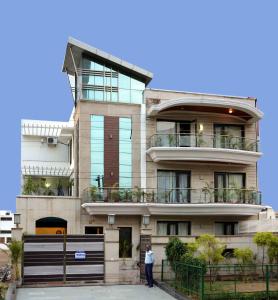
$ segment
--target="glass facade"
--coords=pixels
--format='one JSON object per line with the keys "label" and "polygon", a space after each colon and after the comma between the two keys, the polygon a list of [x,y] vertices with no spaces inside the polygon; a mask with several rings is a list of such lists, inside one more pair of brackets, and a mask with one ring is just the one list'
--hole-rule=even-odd
{"label": "glass facade", "polygon": [[91,186],[93,186],[101,188],[103,187],[104,171],[104,116],[96,115],[91,115],[91,134],[90,138],[91,152]]}
{"label": "glass facade", "polygon": [[143,102],[143,92],[145,88],[145,84],[138,80],[130,77],[114,69],[104,65],[95,62],[86,58],[82,58],[82,67],[81,71],[82,79],[82,95],[83,99],[95,101],[120,102],[125,103],[137,103],[139,104]]}
{"label": "glass facade", "polygon": [[[94,186],[100,188],[104,187],[104,120],[105,116],[95,115],[91,115],[91,134],[90,138],[91,154],[91,186]],[[132,139],[131,141],[132,129],[131,131],[132,125],[131,118],[119,118],[119,188],[132,188]]]}
{"label": "glass facade", "polygon": [[132,132],[131,128],[132,128],[131,118],[119,118],[119,187],[122,188],[128,188],[132,187],[132,142],[131,138]]}

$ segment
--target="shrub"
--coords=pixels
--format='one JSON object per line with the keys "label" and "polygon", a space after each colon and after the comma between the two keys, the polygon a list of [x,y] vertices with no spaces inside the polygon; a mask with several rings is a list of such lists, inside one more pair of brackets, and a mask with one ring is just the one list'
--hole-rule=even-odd
{"label": "shrub", "polygon": [[166,256],[170,263],[178,261],[180,261],[182,257],[187,251],[186,243],[185,245],[179,238],[175,237],[171,238],[170,239],[166,246],[165,250]]}
{"label": "shrub", "polygon": [[269,259],[271,263],[275,263],[278,264],[278,237],[274,236],[268,243],[268,248],[267,252]]}
{"label": "shrub", "polygon": [[239,264],[249,264],[253,262],[254,254],[252,250],[248,247],[244,248],[235,248],[234,251],[234,255],[236,258]]}

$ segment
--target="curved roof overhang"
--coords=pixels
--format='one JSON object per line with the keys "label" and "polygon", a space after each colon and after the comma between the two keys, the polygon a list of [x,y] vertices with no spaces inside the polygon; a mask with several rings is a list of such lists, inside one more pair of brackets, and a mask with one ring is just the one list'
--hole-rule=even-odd
{"label": "curved roof overhang", "polygon": [[[263,113],[258,109],[256,107],[242,101],[240,102],[233,99],[229,99],[197,98],[178,98],[180,99],[175,99],[163,101],[158,104],[154,104],[150,106],[147,112],[148,116],[154,116],[158,115],[163,112],[183,107],[185,110],[188,106],[189,111],[195,110],[198,111],[214,113],[221,113],[221,108],[224,113],[229,114],[228,110],[231,109],[238,113],[233,114],[236,116],[238,115],[249,122],[255,122],[259,120],[263,117]],[[215,107],[215,111],[211,109]]]}

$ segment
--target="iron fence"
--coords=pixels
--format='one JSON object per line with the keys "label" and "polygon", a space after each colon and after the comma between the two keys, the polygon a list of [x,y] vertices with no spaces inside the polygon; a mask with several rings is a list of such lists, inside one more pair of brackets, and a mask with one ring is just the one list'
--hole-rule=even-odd
{"label": "iron fence", "polygon": [[178,291],[195,299],[203,300],[248,299],[260,300],[265,299],[278,299],[278,264],[256,265],[231,264],[221,265],[208,265],[205,267],[193,265],[189,265],[185,263],[179,262],[170,263],[166,260],[162,260],[162,264],[161,281],[165,282]]}

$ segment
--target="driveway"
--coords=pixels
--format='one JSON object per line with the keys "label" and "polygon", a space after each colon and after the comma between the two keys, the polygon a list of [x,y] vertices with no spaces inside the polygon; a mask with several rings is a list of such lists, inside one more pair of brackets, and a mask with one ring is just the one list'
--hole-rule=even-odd
{"label": "driveway", "polygon": [[93,286],[71,287],[58,287],[36,288],[21,288],[17,289],[17,295],[16,300],[78,300],[126,300],[173,300],[175,299],[157,287],[150,288],[140,285],[115,285],[113,286]]}

